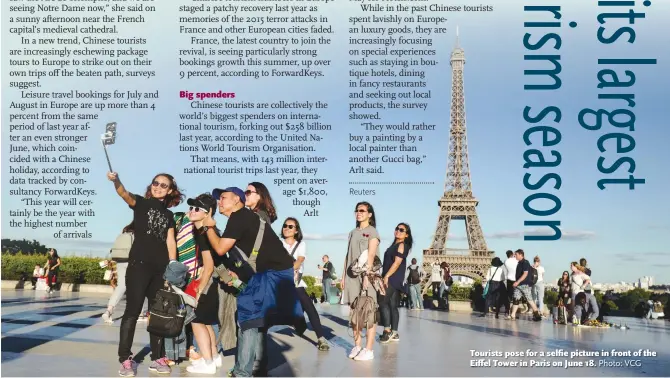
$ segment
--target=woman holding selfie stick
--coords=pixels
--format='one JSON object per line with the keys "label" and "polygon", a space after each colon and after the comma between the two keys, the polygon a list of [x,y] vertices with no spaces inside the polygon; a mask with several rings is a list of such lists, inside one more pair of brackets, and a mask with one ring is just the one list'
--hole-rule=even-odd
{"label": "woman holding selfie stick", "polygon": [[[119,376],[135,376],[137,364],[133,359],[131,350],[137,321],[145,299],[152,301],[164,283],[163,275],[168,264],[177,259],[174,216],[169,209],[180,204],[184,198],[173,176],[164,173],[156,175],[147,187],[143,196],[131,193],[123,186],[116,172],[107,172],[107,178],[114,183],[115,191],[133,211],[133,220],[135,227],[135,237],[129,255],[128,267],[126,273],[126,296],[127,302],[120,328],[120,338],[118,352],[120,364]],[[151,360],[150,371],[168,375],[171,371],[166,358],[162,356],[163,339],[150,333]]]}

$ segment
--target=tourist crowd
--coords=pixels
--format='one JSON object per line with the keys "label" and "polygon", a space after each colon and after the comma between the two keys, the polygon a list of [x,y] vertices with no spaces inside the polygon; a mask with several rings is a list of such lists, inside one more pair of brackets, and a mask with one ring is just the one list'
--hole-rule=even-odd
{"label": "tourist crowd", "polygon": [[[115,172],[108,175],[118,194],[133,212],[133,221],[122,230],[111,251],[115,267],[115,289],[102,319],[112,323],[114,309],[125,294],[126,304],[121,321],[118,354],[120,376],[134,376],[138,367],[131,349],[137,321],[148,312],[151,354],[150,372],[168,374],[175,363],[190,359],[187,372],[214,375],[222,365],[222,350],[237,349],[234,367],[227,372],[228,376],[264,376],[268,373],[266,346],[269,326],[291,325],[299,336],[307,330],[305,312],[317,337],[316,347],[323,352],[329,350],[319,316],[302,277],[308,250],[300,223],[296,217],[285,216],[279,236],[269,226],[279,218],[267,186],[253,181],[243,190],[237,187],[217,188],[187,200],[188,212],[172,212],[185,198],[172,175],[156,174],[142,195],[129,193]],[[331,285],[339,278],[342,291],[340,303],[351,306],[350,323],[354,333],[354,346],[348,356],[356,361],[372,360],[377,325],[383,326],[380,343],[398,342],[399,303],[407,297],[409,308],[423,310],[423,293],[431,287],[439,308],[448,309],[448,296],[454,282],[447,262],[435,262],[426,273],[413,258],[407,262],[413,243],[412,230],[407,222],[396,225],[391,244],[380,254],[381,237],[376,228],[376,216],[372,204],[360,201],[354,208],[355,226],[349,233],[346,259],[340,276],[327,255],[322,256],[323,291],[325,303],[332,303]],[[526,303],[535,320],[542,320],[545,272],[537,255],[530,264],[523,250],[508,251],[505,263],[495,257],[485,278],[486,315],[492,308],[497,318],[503,306],[507,309],[507,319],[516,319],[521,304]],[[578,321],[598,316],[598,309],[590,293],[590,272],[583,261],[571,265],[572,274],[565,272],[559,283],[560,294],[557,306]],[[60,261],[54,249],[47,263],[56,276]],[[217,229],[216,212],[228,218],[224,230]],[[180,300],[172,301],[172,293]]]}

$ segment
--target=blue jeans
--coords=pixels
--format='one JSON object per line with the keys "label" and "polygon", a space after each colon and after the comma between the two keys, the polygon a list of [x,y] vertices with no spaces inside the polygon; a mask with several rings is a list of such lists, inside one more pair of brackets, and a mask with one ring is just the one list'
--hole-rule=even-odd
{"label": "blue jeans", "polygon": [[257,328],[251,328],[244,331],[238,330],[237,358],[233,372],[234,375],[240,377],[252,377],[254,368],[254,363],[259,349],[263,348],[258,346],[263,342],[263,333]]}
{"label": "blue jeans", "polygon": [[446,291],[447,295],[446,300],[445,298],[446,303],[448,303],[448,293],[450,290],[451,289],[447,286],[445,281],[443,281],[440,283],[439,294],[439,299],[440,297],[441,299]]}
{"label": "blue jeans", "polygon": [[332,282],[332,278],[325,278],[327,279],[323,279],[322,284],[323,293],[325,301],[325,303],[329,303],[330,295],[330,290]]}
{"label": "blue jeans", "polygon": [[419,284],[410,284],[409,287],[410,296],[411,304],[411,308],[418,308],[423,309],[423,302],[421,296],[421,285]]}

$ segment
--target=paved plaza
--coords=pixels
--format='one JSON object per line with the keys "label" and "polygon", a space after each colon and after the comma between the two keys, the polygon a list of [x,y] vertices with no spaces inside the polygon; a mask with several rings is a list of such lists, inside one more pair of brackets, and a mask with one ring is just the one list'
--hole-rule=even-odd
{"label": "paved plaza", "polygon": [[[347,328],[348,310],[347,306],[317,305],[326,334],[332,345],[330,352],[320,352],[315,347],[315,334],[309,329],[303,338],[296,336],[291,327],[273,327],[269,341],[270,376],[625,376],[670,376],[670,322],[662,320],[624,319],[606,319],[612,322],[628,324],[631,329],[589,329],[570,326],[553,325],[548,319],[537,323],[521,319],[514,321],[490,318],[480,318],[473,314],[427,310],[413,311],[402,309],[399,330],[401,341],[384,345],[375,342],[373,361],[357,362],[346,358],[353,342],[351,330]],[[2,290],[2,376],[116,376],[119,365],[116,356],[120,319],[112,325],[103,324],[100,317],[105,308],[107,295],[58,292],[48,297],[45,292]],[[648,349],[657,353],[656,357],[540,357],[539,352],[570,353],[578,349],[582,351],[619,350],[624,352]],[[135,354],[146,355],[137,372],[139,376],[156,376],[148,371],[148,336],[144,323],[139,323],[133,348]],[[533,357],[472,357],[471,350],[482,352],[524,352],[539,353]],[[595,367],[542,367],[542,360],[551,363],[595,364]],[[234,356],[228,355],[216,376],[225,376],[225,371],[234,364]],[[187,362],[173,367],[172,376],[187,376]],[[511,366],[485,367],[470,367],[478,364],[493,363],[494,360]],[[114,315],[120,318],[122,308]],[[512,366],[516,363],[529,366]]]}

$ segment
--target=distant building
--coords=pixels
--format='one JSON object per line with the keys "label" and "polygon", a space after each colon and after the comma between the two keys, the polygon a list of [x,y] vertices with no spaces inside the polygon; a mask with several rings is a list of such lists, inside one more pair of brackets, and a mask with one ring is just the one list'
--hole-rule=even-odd
{"label": "distant building", "polygon": [[622,282],[612,284],[608,283],[599,283],[592,285],[593,289],[597,291],[604,292],[620,293],[629,291],[635,288],[636,286],[635,284],[623,282]]}
{"label": "distant building", "polygon": [[649,287],[653,286],[653,277],[645,276],[643,277],[638,279],[638,283],[637,287],[640,288],[645,289],[649,289]]}

